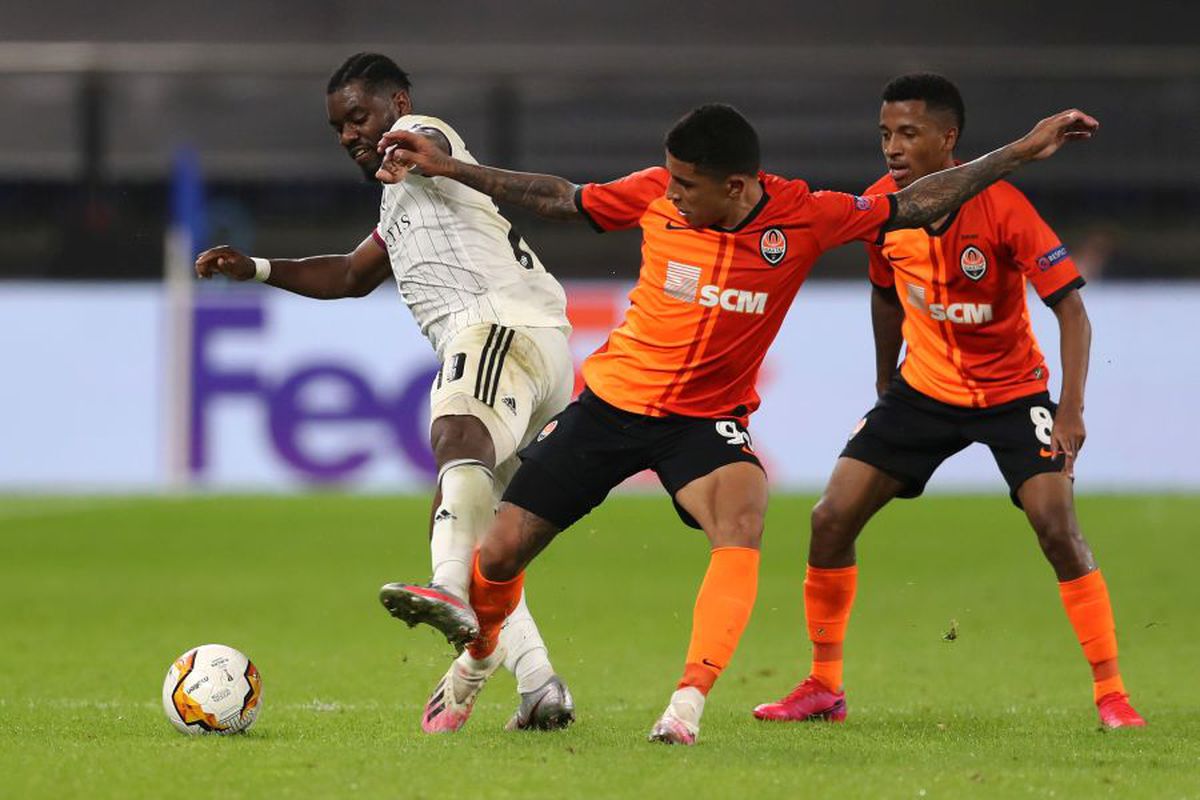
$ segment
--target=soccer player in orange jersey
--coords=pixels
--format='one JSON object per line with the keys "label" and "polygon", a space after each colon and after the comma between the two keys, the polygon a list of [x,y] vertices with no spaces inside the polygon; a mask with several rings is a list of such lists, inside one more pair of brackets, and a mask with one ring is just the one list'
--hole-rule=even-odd
{"label": "soccer player in orange jersey", "polygon": [[[1105,583],[1075,517],[1072,486],[1074,463],[1086,435],[1082,415],[1091,331],[1079,290],[1084,283],[1061,242],[1018,189],[1001,181],[925,227],[890,231],[868,247],[879,400],[851,436],[812,515],[812,535],[803,596],[813,656],[811,674],[783,700],[757,707],[753,714],[763,720],[843,720],[847,712],[842,682],[843,642],[856,587],[855,540],[870,517],[894,497],[916,498],[941,462],[976,441],[989,447],[1009,487],[1012,501],[1025,512],[1058,579],[1062,600],[1092,670],[1094,695],[1103,725],[1112,728],[1145,724],[1129,704],[1118,667],[1113,615]],[[954,151],[964,126],[964,108],[958,89],[941,75],[915,74],[896,78],[885,87],[879,125],[888,174],[871,186],[867,195],[900,191],[922,178],[955,167]],[[1062,391],[1057,405],[1047,393],[1049,369],[1031,331],[1025,288],[1028,280],[1057,317],[1061,333]],[[897,374],[896,367],[902,340],[907,352]]]}
{"label": "soccer player in orange jersey", "polygon": [[[520,596],[524,567],[560,532],[588,513],[626,478],[644,469],[655,470],[686,524],[703,529],[711,544],[711,560],[695,604],[692,634],[681,681],[649,738],[666,743],[694,744],[706,696],[733,654],[756,597],[760,542],[767,503],[767,483],[745,425],[759,403],[754,383],[762,360],[800,286],[821,252],[852,240],[875,241],[887,231],[933,223],[974,194],[1023,163],[1051,155],[1067,139],[1088,137],[1098,124],[1080,111],[1067,111],[1043,121],[1025,137],[978,160],[931,177],[899,192],[858,195],[811,191],[804,182],[760,172],[758,136],[744,117],[727,105],[705,105],[684,116],[666,136],[666,166],[648,168],[611,183],[578,186],[560,177],[506,171],[460,162],[407,132],[386,133],[380,147],[394,146],[379,173],[382,181],[403,181],[409,170],[452,177],[498,200],[515,203],[550,218],[584,220],[600,231],[640,227],[643,237],[642,266],[625,320],[582,366],[587,389],[521,453],[523,459],[476,557],[468,608],[427,588],[398,583],[385,585],[380,596],[389,607],[408,606],[407,618],[430,623],[452,637],[462,621],[440,625],[457,614],[473,623],[474,635],[463,643],[474,660],[477,691],[499,662],[498,631]],[[469,708],[478,691],[448,699]]]}

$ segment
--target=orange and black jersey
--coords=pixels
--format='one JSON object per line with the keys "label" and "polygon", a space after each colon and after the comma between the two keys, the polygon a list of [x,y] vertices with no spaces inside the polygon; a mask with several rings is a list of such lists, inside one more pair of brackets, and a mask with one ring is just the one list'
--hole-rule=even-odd
{"label": "orange and black jersey", "polygon": [[746,417],[760,405],[755,383],[761,363],[803,281],[821,252],[853,240],[874,241],[894,213],[895,201],[889,194],[852,195],[838,192],[810,192],[806,183],[761,172],[762,200],[735,229],[690,227],[664,195],[669,173],[656,166],[609,183],[583,185],[576,194],[576,206],[599,232],[640,226],[643,236],[641,269],[623,322],[582,366],[584,380],[597,396],[619,409],[648,416]]}
{"label": "orange and black jersey", "polygon": [[[1085,283],[1061,242],[1020,191],[1007,182],[997,182],[966,203],[936,227],[898,230],[887,232],[880,243],[868,245],[870,279],[877,287],[895,288],[905,313],[903,332],[906,350],[900,373],[906,382],[922,394],[958,407],[989,407],[1047,390],[1048,368],[1032,332],[1026,298],[1026,281],[1030,281],[1048,307]],[[868,188],[869,193],[897,191],[895,181],[887,175]]]}

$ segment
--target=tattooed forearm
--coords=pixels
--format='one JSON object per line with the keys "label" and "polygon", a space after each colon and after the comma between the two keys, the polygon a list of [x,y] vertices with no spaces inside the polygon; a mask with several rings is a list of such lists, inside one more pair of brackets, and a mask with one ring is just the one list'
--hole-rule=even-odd
{"label": "tattooed forearm", "polygon": [[965,164],[924,177],[896,194],[897,207],[895,216],[887,226],[888,230],[919,227],[932,224],[993,183],[1017,168],[1023,162],[1011,144]]}
{"label": "tattooed forearm", "polygon": [[515,172],[456,161],[455,166],[449,176],[499,201],[519,206],[549,219],[562,220],[581,219],[580,214],[574,203],[576,185],[560,177],[550,175]]}

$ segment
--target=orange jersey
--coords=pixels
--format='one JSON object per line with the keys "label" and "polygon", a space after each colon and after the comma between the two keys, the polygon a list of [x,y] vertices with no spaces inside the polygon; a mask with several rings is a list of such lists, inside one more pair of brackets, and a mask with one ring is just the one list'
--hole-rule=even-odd
{"label": "orange jersey", "polygon": [[[1048,307],[1085,283],[1059,239],[1018,189],[1006,182],[998,182],[964,204],[937,228],[891,230],[880,245],[868,245],[870,279],[877,287],[895,287],[905,312],[902,332],[907,347],[900,374],[915,390],[945,403],[966,407],[988,407],[1047,390],[1048,370],[1032,331],[1026,299],[1027,278]],[[895,192],[898,187],[889,175],[873,184],[868,192]]]}
{"label": "orange jersey", "polygon": [[643,237],[641,268],[624,320],[581,367],[586,384],[603,400],[626,411],[651,416],[746,417],[760,405],[754,384],[766,351],[776,335],[798,290],[821,252],[852,240],[874,241],[893,213],[894,201],[890,196],[858,196],[835,192],[810,192],[806,183],[760,172],[763,199],[735,229],[690,227],[664,195],[669,173],[657,166],[609,183],[583,185],[575,196],[578,208],[600,232],[641,226]]}

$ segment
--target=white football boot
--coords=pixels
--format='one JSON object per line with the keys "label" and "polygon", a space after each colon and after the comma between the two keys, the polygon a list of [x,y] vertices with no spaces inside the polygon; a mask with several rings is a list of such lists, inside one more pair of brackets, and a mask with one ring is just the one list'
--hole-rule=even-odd
{"label": "white football boot", "polygon": [[699,723],[705,703],[705,696],[695,687],[685,687],[674,692],[666,709],[647,737],[649,741],[668,744],[691,745],[696,744],[699,731]]}

